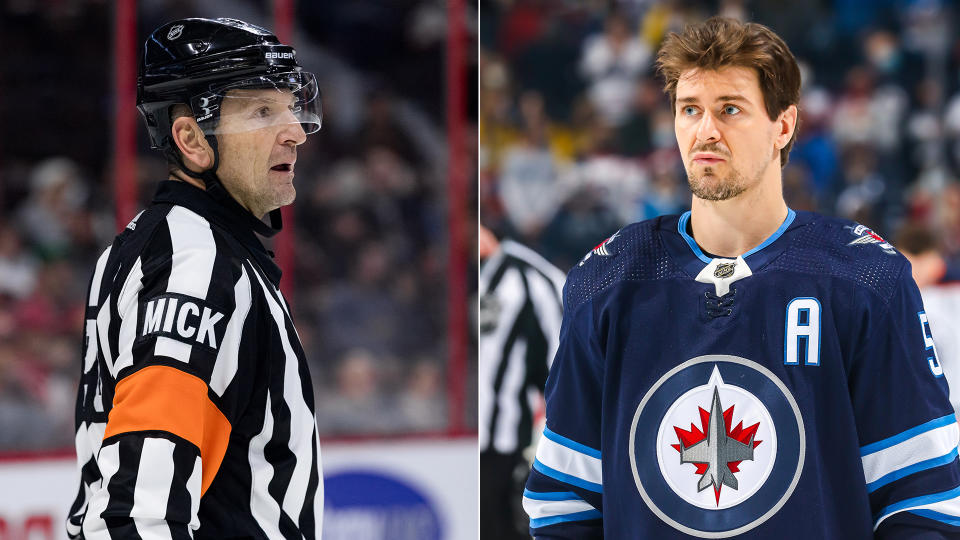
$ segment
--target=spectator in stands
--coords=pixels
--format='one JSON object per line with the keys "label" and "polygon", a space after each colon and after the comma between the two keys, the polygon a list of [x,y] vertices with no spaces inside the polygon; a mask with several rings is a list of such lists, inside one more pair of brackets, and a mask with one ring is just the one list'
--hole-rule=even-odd
{"label": "spectator in stands", "polygon": [[321,396],[318,408],[323,414],[317,416],[318,425],[321,432],[336,435],[355,433],[382,434],[402,430],[402,418],[398,412],[395,403],[387,393],[381,382],[381,369],[382,359],[367,349],[358,348],[347,351],[339,360],[336,370],[336,388],[317,393]]}
{"label": "spectator in stands", "polygon": [[446,404],[444,400],[444,393],[445,385],[442,372],[436,361],[432,358],[427,357],[415,362],[412,368],[407,374],[403,390],[398,400],[398,409],[403,418],[402,424],[404,429],[414,431],[430,431],[446,424]]}
{"label": "spectator in stands", "polygon": [[793,149],[790,155],[790,165],[802,165],[810,175],[812,194],[821,205],[828,206],[834,197],[840,165],[837,146],[831,138],[829,132],[829,124],[832,111],[832,98],[824,88],[813,86],[807,88],[801,98],[800,113],[800,124],[802,128],[799,132]]}
{"label": "spectator in stands", "polygon": [[565,195],[558,188],[558,180],[563,164],[556,159],[549,146],[547,137],[546,126],[542,124],[532,124],[527,126],[516,144],[511,145],[505,150],[499,183],[500,191],[499,195],[509,221],[520,237],[527,239],[535,239],[556,212]]}
{"label": "spectator in stands", "polygon": [[32,294],[37,278],[37,261],[23,249],[22,241],[18,233],[7,223],[0,221],[0,295],[7,295],[14,298],[22,298]]}
{"label": "spectator in stands", "polygon": [[613,126],[619,126],[627,120],[634,95],[638,78],[650,67],[651,50],[647,44],[639,39],[632,27],[631,23],[624,14],[614,11],[607,16],[603,33],[588,37],[584,44],[580,65],[580,71],[589,86],[587,93],[593,106],[598,110],[604,121]]}
{"label": "spectator in stands", "polygon": [[884,204],[888,189],[887,179],[877,165],[877,158],[874,148],[866,144],[850,145],[844,158],[843,177],[843,187],[837,198],[836,207],[836,214],[859,222],[882,231]]}
{"label": "spectator in stands", "polygon": [[85,201],[86,189],[78,167],[72,160],[62,157],[54,157],[46,160],[37,165],[32,172],[30,182],[30,197],[17,213],[17,222],[27,239],[35,248],[42,258],[52,258],[65,255],[71,247],[70,225],[73,218]]}

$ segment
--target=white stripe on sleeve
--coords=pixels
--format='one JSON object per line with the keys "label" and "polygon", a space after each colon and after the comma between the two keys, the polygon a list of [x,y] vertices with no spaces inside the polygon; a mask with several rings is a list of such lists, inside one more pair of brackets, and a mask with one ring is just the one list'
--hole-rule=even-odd
{"label": "white stripe on sleeve", "polygon": [[200,456],[197,456],[193,470],[186,484],[187,490],[191,498],[191,520],[189,524],[190,533],[192,538],[192,531],[196,530],[200,527],[200,523],[198,514],[200,502],[202,467],[202,460]]}
{"label": "white stripe on sleeve", "polygon": [[217,251],[215,242],[208,222],[191,211],[181,206],[174,206],[167,215],[166,219],[170,235],[172,251],[171,266],[171,273],[168,280],[167,292],[178,293],[203,299],[207,296]]}
{"label": "white stripe on sleeve", "polygon": [[535,459],[544,465],[558,472],[592,484],[602,485],[602,472],[601,459],[576,450],[553,440],[546,434],[540,438]]}
{"label": "white stripe on sleeve", "polygon": [[918,467],[923,467],[922,463],[948,456],[951,452],[955,453],[960,435],[960,429],[954,420],[945,425],[926,431],[893,445],[862,456],[865,481],[868,485],[881,485],[908,474]]}
{"label": "white stripe on sleeve", "polygon": [[96,264],[95,271],[92,280],[89,293],[88,302],[87,306],[96,306],[99,298],[100,289],[106,264],[112,250],[112,244],[102,253]]}
{"label": "white stripe on sleeve", "polygon": [[114,360],[110,346],[109,329],[111,318],[110,311],[111,297],[108,295],[99,310],[96,319],[96,325],[99,338],[99,342],[109,372],[115,377],[116,373],[113,369]]}
{"label": "white stripe on sleeve", "polygon": [[[283,308],[277,303],[259,274],[255,275],[264,292],[270,312],[278,329],[285,360],[283,397],[289,408],[290,416],[290,435],[287,446],[297,459],[292,476],[283,498],[282,505],[284,512],[296,522],[299,518],[306,496],[310,478],[310,472],[313,467],[313,433],[315,429],[315,419],[302,398],[303,388],[299,372],[299,360],[290,343],[285,324],[286,320]],[[280,293],[274,288],[274,293]]]}
{"label": "white stripe on sleeve", "polygon": [[123,369],[133,365],[133,344],[137,334],[139,303],[139,293],[142,289],[142,260],[138,257],[134,263],[117,299],[117,311],[120,318],[120,325],[117,342],[117,357],[112,372],[115,377]]}
{"label": "white stripe on sleeve", "polygon": [[174,443],[164,438],[145,438],[143,442],[142,450],[133,497],[133,506],[130,516],[136,518],[164,518],[166,513],[167,505],[174,474],[174,463],[173,459]]}
{"label": "white stripe on sleeve", "polygon": [[109,501],[109,495],[107,487],[114,474],[119,470],[119,443],[116,442],[102,448],[99,453],[98,462],[102,478],[95,488],[94,493],[90,500],[88,509],[83,524],[83,533],[85,540],[111,540],[106,523],[100,516],[107,508]]}
{"label": "white stripe on sleeve", "polygon": [[241,275],[234,287],[235,308],[227,324],[224,335],[212,373],[209,387],[217,394],[222,396],[237,372],[239,362],[240,346],[243,328],[251,305],[251,286],[248,274],[245,267],[241,265]]}
{"label": "white stripe on sleeve", "polygon": [[568,499],[560,500],[545,500],[535,499],[525,496],[522,498],[522,504],[524,509],[531,519],[537,519],[553,517],[587,511],[596,510],[593,506],[571,493]]}
{"label": "white stripe on sleeve", "polygon": [[264,407],[265,415],[262,431],[252,438],[249,444],[249,461],[251,472],[251,513],[268,538],[279,538],[283,536],[279,530],[280,510],[276,500],[269,494],[268,487],[274,475],[273,465],[265,458],[264,449],[273,437],[273,419],[270,396],[268,391]]}

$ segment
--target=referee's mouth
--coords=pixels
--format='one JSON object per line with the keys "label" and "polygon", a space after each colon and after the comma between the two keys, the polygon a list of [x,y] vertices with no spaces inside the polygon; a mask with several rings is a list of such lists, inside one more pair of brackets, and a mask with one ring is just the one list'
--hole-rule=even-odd
{"label": "referee's mouth", "polygon": [[292,175],[294,171],[294,166],[295,162],[288,162],[284,163],[280,163],[270,167],[270,170],[275,172],[286,173]]}

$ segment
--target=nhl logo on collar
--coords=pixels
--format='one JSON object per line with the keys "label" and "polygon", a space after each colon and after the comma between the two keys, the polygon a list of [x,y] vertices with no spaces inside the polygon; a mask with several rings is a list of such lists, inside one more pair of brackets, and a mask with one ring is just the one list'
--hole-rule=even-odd
{"label": "nhl logo on collar", "polygon": [[718,264],[714,271],[714,277],[721,278],[728,278],[734,275],[735,270],[736,266],[736,261],[729,263],[722,263]]}
{"label": "nhl logo on collar", "polygon": [[799,481],[805,454],[804,426],[796,401],[784,383],[770,370],[756,362],[735,356],[709,355],[687,360],[661,377],[645,395],[636,410],[631,427],[629,449],[631,467],[638,492],[654,514],[679,531],[701,538],[723,538],[741,534],[758,526],[782,509]]}

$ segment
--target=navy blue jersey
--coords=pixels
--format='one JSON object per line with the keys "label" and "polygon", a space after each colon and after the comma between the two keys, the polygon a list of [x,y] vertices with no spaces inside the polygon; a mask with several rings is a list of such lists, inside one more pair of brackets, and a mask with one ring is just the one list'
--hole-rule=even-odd
{"label": "navy blue jersey", "polygon": [[721,538],[725,537],[831,539],[949,537],[960,534],[960,463],[957,456],[958,428],[921,301],[907,261],[879,236],[857,223],[791,210],[780,229],[756,248],[735,259],[715,259],[704,254],[686,231],[690,215],[662,217],[628,226],[592,252],[570,272],[564,291],[564,313],[559,346],[546,386],[546,426],[523,497],[535,538]]}

